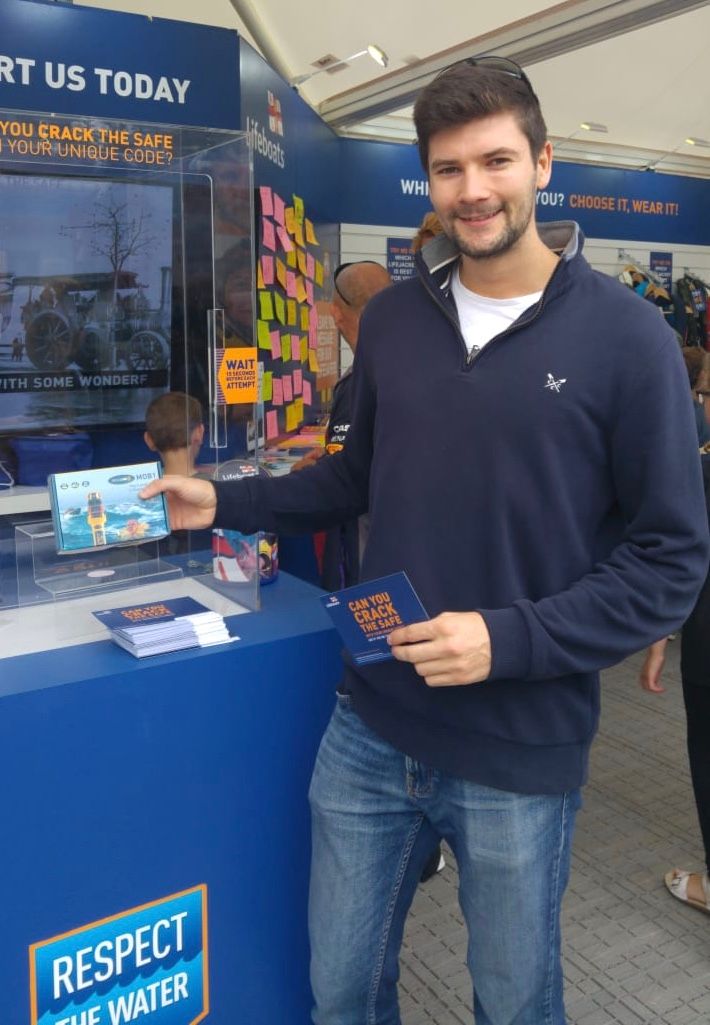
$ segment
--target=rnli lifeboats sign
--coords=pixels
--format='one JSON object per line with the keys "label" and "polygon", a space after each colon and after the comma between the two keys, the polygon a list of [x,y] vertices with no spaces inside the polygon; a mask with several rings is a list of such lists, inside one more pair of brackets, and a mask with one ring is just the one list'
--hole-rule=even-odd
{"label": "rnli lifeboats sign", "polygon": [[201,884],[194,888],[89,924],[66,933],[31,945],[29,950],[31,1025],[125,1025],[134,1021],[146,1025],[194,1025],[204,1019],[209,1012],[207,929],[207,887]]}

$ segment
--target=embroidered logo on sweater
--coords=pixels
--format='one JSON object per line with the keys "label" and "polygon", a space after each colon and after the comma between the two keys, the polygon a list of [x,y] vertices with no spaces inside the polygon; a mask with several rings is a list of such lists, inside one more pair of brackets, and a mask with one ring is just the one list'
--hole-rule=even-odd
{"label": "embroidered logo on sweater", "polygon": [[565,378],[555,379],[551,373],[548,373],[545,388],[559,393],[562,386],[566,383],[567,379]]}

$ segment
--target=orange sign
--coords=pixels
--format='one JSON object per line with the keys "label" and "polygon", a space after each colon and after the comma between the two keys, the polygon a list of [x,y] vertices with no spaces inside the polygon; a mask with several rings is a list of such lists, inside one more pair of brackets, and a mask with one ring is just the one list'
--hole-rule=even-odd
{"label": "orange sign", "polygon": [[258,401],[258,371],[257,350],[256,346],[248,348],[226,348],[220,353],[217,380],[219,393],[218,400],[220,404],[233,404],[254,403]]}

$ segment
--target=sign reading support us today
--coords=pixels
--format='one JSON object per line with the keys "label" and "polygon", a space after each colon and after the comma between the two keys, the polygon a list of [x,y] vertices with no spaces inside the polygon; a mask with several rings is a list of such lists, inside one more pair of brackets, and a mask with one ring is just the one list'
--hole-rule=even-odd
{"label": "sign reading support us today", "polygon": [[209,1010],[207,920],[207,886],[199,885],[193,888],[84,926],[29,946],[31,1025],[123,1025],[136,1021],[150,1025],[194,1025],[205,1018]]}

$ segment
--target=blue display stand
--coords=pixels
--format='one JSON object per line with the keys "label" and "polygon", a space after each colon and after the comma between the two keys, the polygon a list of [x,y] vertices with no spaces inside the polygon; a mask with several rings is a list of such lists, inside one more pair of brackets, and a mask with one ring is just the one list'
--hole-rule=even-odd
{"label": "blue display stand", "polygon": [[[205,883],[208,903],[209,1025],[307,1025],[310,1019],[306,909],[310,849],[307,788],[317,747],[331,710],[340,669],[339,642],[317,600],[317,589],[283,575],[263,593],[263,612],[229,619],[230,632],[243,638],[239,643],[209,651],[191,651],[137,661],[108,641],[4,660],[0,677],[0,818],[4,851],[0,889],[2,916],[0,987],[3,1025],[30,1023],[29,945]],[[149,1013],[138,1021],[164,1020]]]}

